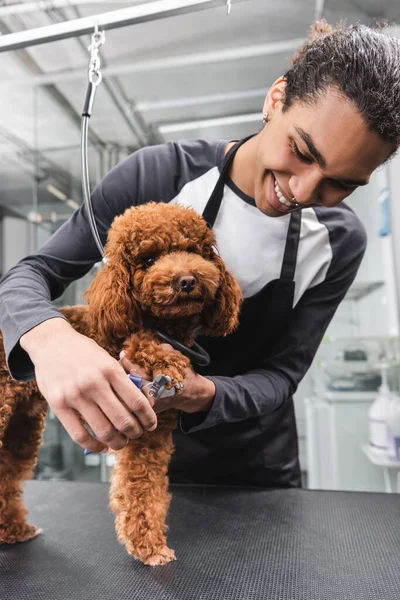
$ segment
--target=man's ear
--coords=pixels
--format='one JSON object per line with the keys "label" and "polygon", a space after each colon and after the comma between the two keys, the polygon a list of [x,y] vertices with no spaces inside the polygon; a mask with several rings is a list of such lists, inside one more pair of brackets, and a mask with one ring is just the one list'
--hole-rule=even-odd
{"label": "man's ear", "polygon": [[263,113],[268,113],[271,117],[278,108],[281,108],[284,100],[286,87],[286,82],[282,75],[273,83],[269,90],[265,99],[263,109]]}

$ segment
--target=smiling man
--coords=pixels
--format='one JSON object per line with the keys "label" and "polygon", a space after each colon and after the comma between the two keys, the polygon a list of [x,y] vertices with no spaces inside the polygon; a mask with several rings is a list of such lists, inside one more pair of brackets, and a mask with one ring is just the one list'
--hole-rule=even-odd
{"label": "smiling man", "polygon": [[304,104],[297,102],[288,110],[285,106],[286,81],[281,77],[271,88],[264,104],[265,126],[262,131],[239,149],[232,170],[231,178],[241,190],[255,199],[257,207],[265,214],[272,217],[286,214],[295,208],[313,206],[333,207],[339,204],[358,187],[368,184],[371,173],[391,155],[394,149],[393,143],[385,140],[366,123],[355,102],[347,98],[334,86],[328,87],[311,101]]}
{"label": "smiling man", "polygon": [[[26,380],[35,376],[42,393],[73,439],[91,451],[122,448],[127,441],[156,426],[156,413],[174,407],[181,410],[180,428],[175,432],[175,451],[169,473],[172,482],[252,485],[269,487],[300,486],[297,438],[292,396],[311,363],[326,328],[357,273],[366,245],[363,226],[343,201],[359,186],[366,185],[373,171],[394,153],[400,144],[400,40],[363,26],[332,28],[321,22],[295,58],[292,67],[270,87],[263,109],[263,126],[257,134],[239,142],[225,140],[176,142],[138,150],[110,172],[96,188],[91,199],[103,244],[112,220],[130,206],[151,201],[177,202],[195,207],[214,230],[221,256],[239,283],[245,298],[237,331],[223,339],[200,336],[198,340],[211,356],[210,366],[188,370],[181,394],[152,403],[133,386],[129,388],[125,371],[138,370],[124,356],[119,363],[94,343],[73,330],[51,303],[71,281],[84,275],[100,257],[83,207],[36,253],[26,258],[5,276],[0,288],[0,318],[10,370],[15,378]],[[81,425],[79,413],[99,439],[94,439]]]}

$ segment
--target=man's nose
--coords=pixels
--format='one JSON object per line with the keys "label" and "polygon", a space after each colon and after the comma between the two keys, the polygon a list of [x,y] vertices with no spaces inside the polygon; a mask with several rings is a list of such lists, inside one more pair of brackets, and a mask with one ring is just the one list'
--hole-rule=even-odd
{"label": "man's nose", "polygon": [[299,175],[293,175],[289,180],[289,186],[292,193],[296,200],[300,205],[321,204],[320,192],[321,176],[318,172],[305,172]]}

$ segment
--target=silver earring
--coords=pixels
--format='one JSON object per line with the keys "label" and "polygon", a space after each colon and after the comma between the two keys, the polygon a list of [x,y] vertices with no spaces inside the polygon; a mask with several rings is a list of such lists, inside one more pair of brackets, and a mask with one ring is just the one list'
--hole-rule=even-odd
{"label": "silver earring", "polygon": [[267,123],[268,113],[263,113],[263,119],[262,121],[264,126]]}

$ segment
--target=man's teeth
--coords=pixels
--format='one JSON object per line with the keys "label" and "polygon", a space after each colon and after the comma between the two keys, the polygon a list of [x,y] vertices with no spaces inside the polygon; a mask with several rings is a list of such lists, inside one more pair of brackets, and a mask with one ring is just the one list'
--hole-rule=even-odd
{"label": "man's teeth", "polygon": [[295,204],[289,201],[282,193],[276,181],[275,182],[275,188],[276,194],[280,202],[288,207],[293,207]]}

